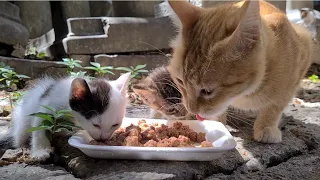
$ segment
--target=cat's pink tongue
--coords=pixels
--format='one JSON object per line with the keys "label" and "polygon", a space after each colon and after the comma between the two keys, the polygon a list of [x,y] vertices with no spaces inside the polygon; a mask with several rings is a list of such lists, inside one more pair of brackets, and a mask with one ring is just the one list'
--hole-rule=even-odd
{"label": "cat's pink tongue", "polygon": [[196,114],[196,116],[197,120],[202,121],[206,119],[200,116],[201,115]]}

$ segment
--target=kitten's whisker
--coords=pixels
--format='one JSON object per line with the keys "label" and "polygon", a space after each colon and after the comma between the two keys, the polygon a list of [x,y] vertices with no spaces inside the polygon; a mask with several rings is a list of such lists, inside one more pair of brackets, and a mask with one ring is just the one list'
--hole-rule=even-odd
{"label": "kitten's whisker", "polygon": [[247,133],[246,133],[242,130],[240,129],[242,128],[240,128],[234,123],[227,119],[227,123],[229,123],[237,128],[237,130],[241,131],[246,137],[249,137]]}
{"label": "kitten's whisker", "polygon": [[144,44],[149,45],[149,46],[154,48],[160,52],[160,54],[164,55],[167,59],[169,62],[170,60],[169,56],[168,58],[167,55],[165,53],[158,48],[150,44],[143,41],[137,41]]}

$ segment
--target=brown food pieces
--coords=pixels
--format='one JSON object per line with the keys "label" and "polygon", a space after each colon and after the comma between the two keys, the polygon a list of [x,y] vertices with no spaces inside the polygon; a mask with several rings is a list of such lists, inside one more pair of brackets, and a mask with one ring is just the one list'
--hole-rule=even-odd
{"label": "brown food pieces", "polygon": [[136,126],[132,124],[125,128],[120,128],[116,130],[108,141],[104,143],[93,141],[89,142],[89,144],[96,145],[121,146],[129,146],[152,147],[195,147],[194,143],[201,143],[200,147],[212,147],[212,143],[206,141],[205,137],[205,133],[198,133],[192,130],[188,125],[184,125],[180,122],[176,122],[170,127],[166,125],[157,123],[148,124],[145,120],[140,120]]}

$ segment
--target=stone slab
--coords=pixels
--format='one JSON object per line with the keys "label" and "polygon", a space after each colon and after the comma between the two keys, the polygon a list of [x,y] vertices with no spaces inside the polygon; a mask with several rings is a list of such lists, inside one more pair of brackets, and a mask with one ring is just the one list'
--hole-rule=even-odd
{"label": "stone slab", "polygon": [[46,75],[60,76],[65,74],[66,72],[66,68],[64,65],[58,64],[56,63],[58,62],[50,61],[35,60],[19,59],[15,58],[3,57],[0,56],[0,62],[3,62],[8,65],[15,69],[15,71],[19,74],[23,74],[28,76],[32,78],[37,78]]}
{"label": "stone slab", "polygon": [[75,180],[79,179],[70,174],[64,169],[63,168],[51,165],[37,165],[17,164],[10,164],[12,165],[5,166],[0,168],[1,180],[21,180],[19,179],[31,180]]}
{"label": "stone slab", "polygon": [[68,36],[79,36],[98,35],[103,35],[104,33],[103,25],[101,17],[92,17],[88,18],[69,18],[67,21],[68,28],[69,32]]}
{"label": "stone slab", "polygon": [[154,17],[154,5],[155,5],[160,2],[157,0],[153,0],[155,1],[113,1],[113,5],[114,15],[116,17]]}
{"label": "stone slab", "polygon": [[8,2],[0,2],[0,16],[6,16],[8,18],[20,23],[21,21],[19,14],[19,7],[12,3]]}
{"label": "stone slab", "polygon": [[[97,55],[95,56],[94,57],[94,61],[99,63],[103,66],[113,66],[114,68],[119,67],[127,67],[134,66],[141,64],[147,64],[146,69],[151,70],[155,68],[160,66],[167,65],[168,61],[169,60],[167,56],[163,55]],[[120,72],[123,73],[123,71],[114,71],[115,75],[116,76],[111,76],[108,78],[112,79],[117,78],[120,74]]]}
{"label": "stone slab", "polygon": [[107,16],[111,16],[113,15],[113,11],[112,2],[111,0],[107,0],[105,1],[90,1],[90,11],[91,17],[98,17]]}
{"label": "stone slab", "polygon": [[48,1],[36,1],[32,2],[22,1],[18,1],[14,3],[20,8],[20,15],[22,22],[23,25],[28,29],[31,40],[32,39],[39,37],[43,35],[52,29],[52,22],[51,9],[50,2]]}
{"label": "stone slab", "polygon": [[[97,18],[90,18],[82,19],[81,22],[74,23],[70,22],[70,34],[90,34],[89,30],[94,34],[99,34],[101,35],[75,36],[70,36],[64,39],[63,43],[65,50],[68,54],[93,54],[116,53],[131,52],[148,51],[160,49],[168,49],[170,41],[177,33],[171,21],[167,16],[162,18],[100,18],[104,25],[102,30]],[[96,29],[88,28],[89,24],[95,24]],[[76,21],[74,18],[69,21]],[[81,32],[83,28],[84,33]]]}
{"label": "stone slab", "polygon": [[28,41],[29,35],[28,31],[21,23],[21,21],[19,15],[19,8],[15,5],[9,2],[0,2],[0,27],[1,31],[0,36],[0,43],[4,43],[4,44],[13,46],[14,45],[19,44],[24,47],[26,46]]}

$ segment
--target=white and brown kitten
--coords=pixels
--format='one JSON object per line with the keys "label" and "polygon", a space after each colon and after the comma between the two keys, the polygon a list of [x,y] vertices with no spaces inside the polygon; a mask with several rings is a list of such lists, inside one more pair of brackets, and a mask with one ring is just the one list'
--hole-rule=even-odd
{"label": "white and brown kitten", "polygon": [[[127,101],[125,96],[128,82],[130,78],[130,72],[121,76],[116,81],[107,81],[103,79],[98,79],[90,81],[80,78],[74,78],[70,77],[58,80],[49,77],[41,79],[34,87],[26,92],[13,111],[13,125],[9,132],[13,138],[15,147],[22,147],[26,145],[30,135],[25,131],[31,127],[39,126],[41,119],[28,115],[39,112],[50,113],[47,109],[41,106],[46,106],[51,107],[57,110],[68,109],[72,110],[72,114],[74,118],[75,123],[78,124],[89,133],[92,138],[99,141],[107,140],[114,131],[122,124],[122,120],[125,114]],[[51,145],[45,134],[45,130],[33,131],[31,137],[31,154],[32,158],[39,161],[43,161],[50,157],[50,153],[52,150]]]}
{"label": "white and brown kitten", "polygon": [[188,113],[181,101],[181,94],[176,86],[172,80],[170,75],[166,67],[160,67],[153,70],[153,72],[149,74],[146,78],[137,83],[132,86],[133,91],[141,98],[143,102],[151,108],[151,118],[162,118],[176,120],[180,120],[187,119],[191,120],[196,118],[192,114]]}
{"label": "white and brown kitten", "polygon": [[266,1],[244,1],[236,3],[228,3],[206,9],[197,7],[185,1],[168,1],[178,18],[179,34],[173,43],[174,52],[168,68],[171,75],[183,96],[183,102],[189,112],[196,114],[199,119],[209,119],[218,118],[222,123],[226,121],[226,111],[229,106],[244,110],[256,111],[258,115],[255,121],[253,136],[256,141],[268,143],[278,143],[282,141],[281,131],[278,127],[282,112],[295,94],[300,81],[304,76],[311,63],[312,49],[312,39],[310,33],[304,28],[298,25],[291,24],[284,13]]}

